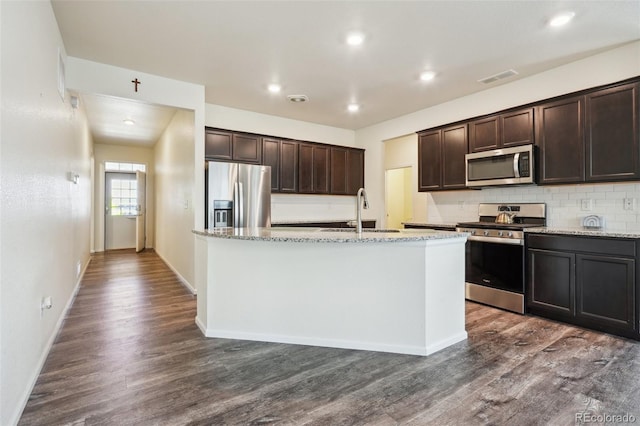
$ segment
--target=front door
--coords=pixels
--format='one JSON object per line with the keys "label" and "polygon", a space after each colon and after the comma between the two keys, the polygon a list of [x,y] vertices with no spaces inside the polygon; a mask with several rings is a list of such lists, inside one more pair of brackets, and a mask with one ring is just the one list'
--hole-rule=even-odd
{"label": "front door", "polygon": [[138,216],[138,186],[135,173],[111,172],[107,172],[105,178],[105,194],[106,198],[105,203],[106,208],[105,225],[105,249],[109,250],[131,248],[136,248],[136,220]]}

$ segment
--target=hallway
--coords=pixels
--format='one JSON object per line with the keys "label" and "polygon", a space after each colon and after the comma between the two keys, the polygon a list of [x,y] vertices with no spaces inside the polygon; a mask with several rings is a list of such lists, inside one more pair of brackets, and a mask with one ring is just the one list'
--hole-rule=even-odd
{"label": "hallway", "polygon": [[241,424],[438,424],[574,424],[576,413],[623,415],[628,412],[640,420],[640,343],[528,316],[522,316],[467,302],[467,325],[469,339],[426,358],[372,352],[204,338],[194,323],[196,300],[152,250],[136,255],[131,250],[94,255],[21,419],[20,425]]}

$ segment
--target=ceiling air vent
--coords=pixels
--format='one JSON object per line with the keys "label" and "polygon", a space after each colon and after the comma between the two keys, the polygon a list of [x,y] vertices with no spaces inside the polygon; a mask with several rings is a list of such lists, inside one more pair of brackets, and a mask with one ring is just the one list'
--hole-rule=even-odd
{"label": "ceiling air vent", "polygon": [[305,95],[288,95],[287,98],[290,101],[294,103],[300,103],[308,101],[308,97]]}
{"label": "ceiling air vent", "polygon": [[489,84],[498,80],[513,76],[518,74],[515,70],[511,69],[510,69],[488,77],[478,80],[479,83]]}

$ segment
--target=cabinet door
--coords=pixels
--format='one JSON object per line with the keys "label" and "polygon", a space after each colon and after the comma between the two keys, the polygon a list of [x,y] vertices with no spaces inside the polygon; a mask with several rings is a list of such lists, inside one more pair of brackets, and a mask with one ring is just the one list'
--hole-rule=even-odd
{"label": "cabinet door", "polygon": [[588,255],[576,254],[577,302],[576,313],[577,317],[592,324],[620,329],[633,330],[635,326],[635,263],[633,259],[613,257],[598,255]]}
{"label": "cabinet door", "polygon": [[446,128],[442,130],[442,149],[443,155],[442,162],[443,166],[442,189],[457,189],[466,187],[465,156],[468,151],[467,124]]}
{"label": "cabinet door", "polygon": [[539,106],[536,113],[537,129],[536,140],[540,150],[540,176],[539,183],[544,184],[580,182],[584,180],[584,97],[580,96]]}
{"label": "cabinet door", "polygon": [[261,161],[261,144],[260,137],[255,135],[239,134],[233,134],[233,145],[232,156],[234,161],[259,164]]}
{"label": "cabinet door", "polygon": [[575,255],[571,253],[559,252],[529,248],[528,252],[527,303],[528,308],[538,308],[546,312],[559,314],[565,317],[569,317],[575,315],[575,285],[576,281],[575,268]]}
{"label": "cabinet door", "polygon": [[298,188],[298,142],[292,141],[281,141],[280,148],[280,171],[279,175],[280,192],[293,193],[297,192]]}
{"label": "cabinet door", "polygon": [[314,167],[313,158],[313,146],[308,144],[299,144],[299,156],[298,179],[298,189],[300,193],[313,193],[313,171]]}
{"label": "cabinet door", "polygon": [[470,152],[476,152],[494,149],[498,148],[501,140],[500,117],[498,116],[491,117],[473,121],[469,123],[469,148]]}
{"label": "cabinet door", "polygon": [[635,83],[598,91],[586,95],[586,181],[632,180],[640,178],[638,111],[638,84]]}
{"label": "cabinet door", "polygon": [[347,163],[348,149],[337,147],[330,147],[330,194],[347,194],[347,169],[348,165]]}
{"label": "cabinet door", "polygon": [[360,149],[349,149],[347,157],[347,165],[348,169],[347,174],[347,194],[356,195],[360,187],[364,187],[364,151]]}
{"label": "cabinet door", "polygon": [[500,116],[501,122],[501,139],[500,143],[501,147],[507,147],[525,145],[534,143],[534,122],[533,118],[534,112],[533,108],[503,114]]}
{"label": "cabinet door", "polygon": [[329,193],[330,179],[330,152],[329,147],[323,146],[313,146],[313,192],[324,194]]}
{"label": "cabinet door", "polygon": [[209,159],[232,160],[233,133],[229,132],[225,132],[206,129],[205,132],[205,158]]}
{"label": "cabinet door", "polygon": [[436,190],[441,188],[442,176],[442,154],[441,131],[437,130],[424,133],[419,135],[418,146],[419,176],[418,189],[422,192]]}
{"label": "cabinet door", "polygon": [[268,138],[262,138],[262,164],[271,167],[271,192],[278,192],[280,188],[280,140]]}

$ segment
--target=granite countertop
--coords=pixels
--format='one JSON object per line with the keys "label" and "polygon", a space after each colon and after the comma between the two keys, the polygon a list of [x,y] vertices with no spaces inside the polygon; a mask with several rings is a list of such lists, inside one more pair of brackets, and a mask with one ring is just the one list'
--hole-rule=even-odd
{"label": "granite countertop", "polygon": [[[318,223],[335,223],[350,222],[354,222],[357,220],[353,218],[349,219],[331,219],[309,220],[286,220],[272,221],[272,226],[277,226],[283,224],[302,224],[311,223],[309,224]],[[376,221],[376,219],[371,219],[363,218],[362,221],[365,222],[372,221]]]}
{"label": "granite countertop", "polygon": [[465,238],[470,234],[447,231],[439,231],[418,229],[400,230],[392,230],[364,229],[361,235],[350,229],[316,228],[284,228],[273,227],[269,228],[215,228],[211,230],[192,230],[195,235],[218,238],[263,241],[296,242],[358,243],[385,242],[405,242],[461,238]]}
{"label": "granite countertop", "polygon": [[457,224],[458,223],[435,223],[413,222],[402,222],[403,225],[421,226],[428,227],[441,227],[456,228]]}
{"label": "granite countertop", "polygon": [[538,227],[536,228],[526,228],[524,232],[529,233],[553,234],[562,235],[588,236],[593,237],[620,238],[640,239],[640,231],[628,231],[598,230],[591,230],[582,228],[558,227]]}

